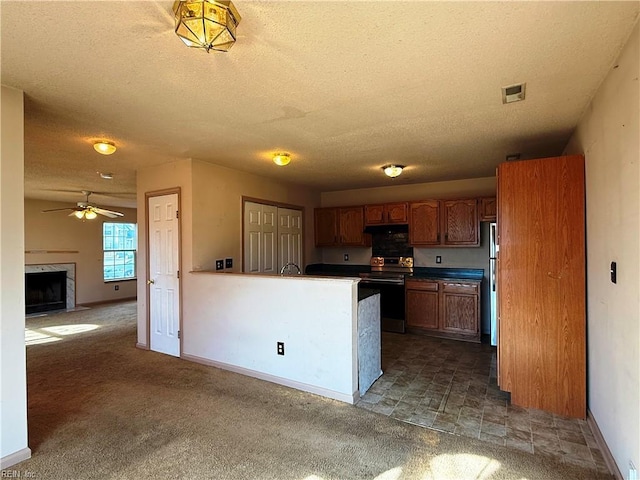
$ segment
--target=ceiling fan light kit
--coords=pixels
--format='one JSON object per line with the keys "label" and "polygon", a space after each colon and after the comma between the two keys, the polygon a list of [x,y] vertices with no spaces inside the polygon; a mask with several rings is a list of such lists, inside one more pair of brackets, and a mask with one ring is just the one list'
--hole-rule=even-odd
{"label": "ceiling fan light kit", "polygon": [[97,218],[98,215],[102,215],[111,218],[123,217],[125,215],[120,212],[105,209],[89,204],[89,197],[92,192],[86,191],[81,192],[86,196],[86,200],[83,202],[77,202],[77,207],[70,207],[54,209],[42,210],[42,213],[70,210],[72,211],[68,216],[74,216],[79,219],[83,220],[86,219],[91,220]]}
{"label": "ceiling fan light kit", "polygon": [[116,150],[116,147],[114,143],[109,141],[99,141],[94,143],[94,149],[99,153],[105,155],[109,155],[113,154]]}
{"label": "ceiling fan light kit", "polygon": [[230,0],[176,0],[173,9],[175,17],[175,34],[189,47],[204,49],[207,53],[211,50],[226,52],[232,47],[236,40],[236,30],[241,18],[236,8]]}

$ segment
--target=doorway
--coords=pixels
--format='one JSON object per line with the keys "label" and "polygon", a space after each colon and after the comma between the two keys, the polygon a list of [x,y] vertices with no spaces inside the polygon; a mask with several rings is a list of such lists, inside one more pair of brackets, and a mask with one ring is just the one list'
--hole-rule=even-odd
{"label": "doorway", "polygon": [[180,252],[179,189],[147,194],[147,282],[149,347],[153,351],[179,357],[181,352],[180,329]]}

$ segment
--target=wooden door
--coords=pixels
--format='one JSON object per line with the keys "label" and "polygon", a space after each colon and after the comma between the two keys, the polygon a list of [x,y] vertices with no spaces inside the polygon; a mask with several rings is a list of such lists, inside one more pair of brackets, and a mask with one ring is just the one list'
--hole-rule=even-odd
{"label": "wooden door", "polygon": [[380,204],[381,205],[367,205],[364,207],[365,225],[380,225],[385,223],[385,210],[384,205]]}
{"label": "wooden door", "polygon": [[408,221],[408,203],[404,202],[402,203],[398,203],[386,204],[385,207],[386,211],[387,223],[392,224],[406,224]]}
{"label": "wooden door", "polygon": [[406,319],[408,327],[415,327],[435,330],[438,329],[439,307],[438,286],[438,282],[422,281],[416,282],[406,282]]}
{"label": "wooden door", "polygon": [[443,202],[444,245],[473,246],[479,245],[479,223],[477,205],[477,199],[470,199],[468,200],[452,200]]}
{"label": "wooden door", "polygon": [[497,215],[497,202],[496,197],[485,197],[480,199],[480,221],[488,221],[495,222]]}
{"label": "wooden door", "polygon": [[326,246],[333,246],[338,244],[338,208],[318,208],[314,210],[314,225],[315,245],[319,247]]}
{"label": "wooden door", "polygon": [[339,208],[339,244],[347,246],[359,246],[364,245],[364,207],[346,207],[344,208]]}
{"label": "wooden door", "polygon": [[302,213],[300,210],[281,208],[277,208],[278,224],[278,270],[288,263],[293,263],[302,269],[304,267],[302,264]]}
{"label": "wooden door", "polygon": [[180,323],[179,238],[178,201],[178,193],[173,193],[168,195],[152,196],[148,197],[147,223],[148,227],[148,234],[149,274],[147,283],[149,290],[149,311],[150,349],[162,353],[180,357],[180,339],[179,335]]}
{"label": "wooden door", "polygon": [[460,334],[470,335],[475,337],[479,336],[479,296],[478,285],[474,284],[455,282],[442,282],[441,307],[441,316],[440,328],[444,331]]}
{"label": "wooden door", "polygon": [[585,267],[584,159],[581,155],[503,163],[498,168],[498,203],[500,245],[498,266],[499,350],[500,387],[511,392],[511,402],[516,405],[550,411],[561,415],[586,418]]}
{"label": "wooden door", "polygon": [[439,201],[433,200],[432,201],[414,202],[409,205],[409,243],[412,245],[440,245],[440,218]]}

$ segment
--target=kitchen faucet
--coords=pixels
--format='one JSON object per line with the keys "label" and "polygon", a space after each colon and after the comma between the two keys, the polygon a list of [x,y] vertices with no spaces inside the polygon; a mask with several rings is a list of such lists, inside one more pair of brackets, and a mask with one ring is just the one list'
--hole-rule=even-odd
{"label": "kitchen faucet", "polygon": [[301,274],[301,270],[299,266],[297,264],[290,262],[289,262],[282,267],[280,271],[280,275],[284,275],[285,270],[289,270],[290,272],[290,267],[295,267],[296,270],[297,268],[297,274],[299,275]]}

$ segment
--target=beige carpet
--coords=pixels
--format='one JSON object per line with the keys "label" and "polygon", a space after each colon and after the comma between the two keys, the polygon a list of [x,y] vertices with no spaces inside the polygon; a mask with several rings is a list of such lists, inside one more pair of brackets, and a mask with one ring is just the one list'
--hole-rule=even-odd
{"label": "beige carpet", "polygon": [[551,459],[409,425],[366,410],[247,377],[136,348],[135,304],[131,302],[27,320],[29,338],[38,343],[27,347],[29,419],[29,432],[33,458],[11,468],[42,479],[290,479],[295,480],[346,479],[494,480],[501,479],[581,479],[604,478],[591,471],[556,463]]}

